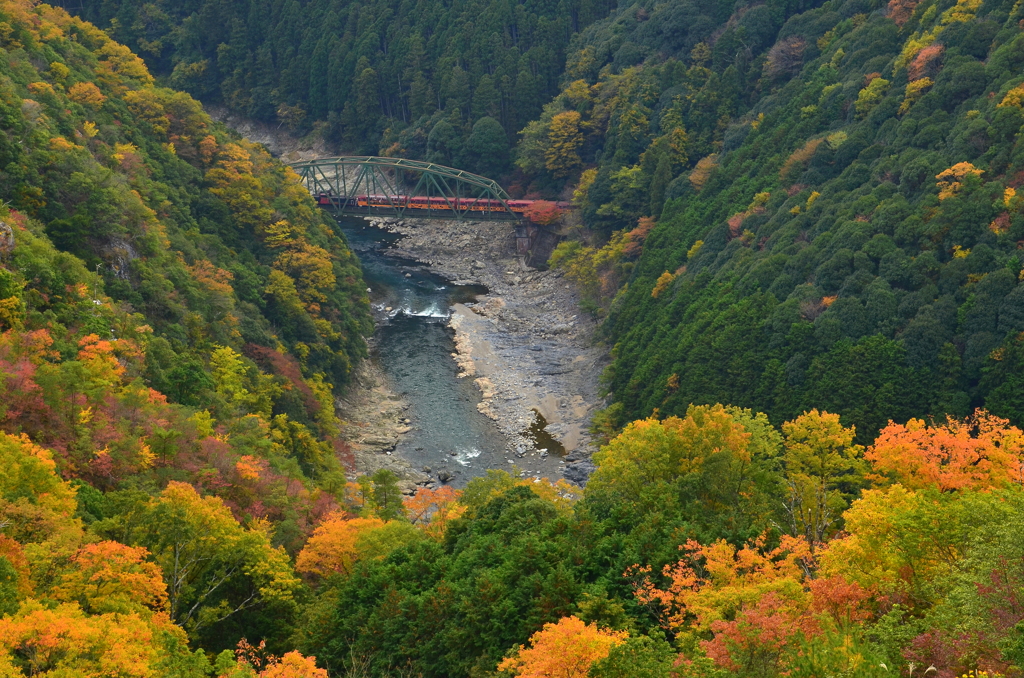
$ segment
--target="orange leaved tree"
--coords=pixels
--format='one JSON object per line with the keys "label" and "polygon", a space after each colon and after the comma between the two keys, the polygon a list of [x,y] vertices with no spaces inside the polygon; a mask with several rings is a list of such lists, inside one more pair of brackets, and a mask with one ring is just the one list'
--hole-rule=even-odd
{"label": "orange leaved tree", "polygon": [[402,500],[411,522],[419,527],[429,536],[436,539],[442,538],[449,522],[462,516],[467,509],[466,505],[459,503],[459,499],[462,493],[446,484],[435,490],[424,488],[419,488],[415,496]]}
{"label": "orange leaved tree", "polygon": [[295,650],[287,653],[259,674],[259,678],[328,678],[328,672],[315,666],[315,657],[306,657]]}
{"label": "orange leaved tree", "polygon": [[62,580],[55,588],[53,594],[58,600],[78,602],[83,609],[94,614],[166,611],[168,607],[167,587],[162,577],[162,572],[156,564],[145,561],[149,551],[143,547],[127,546],[111,540],[85,545],[71,559],[71,568],[63,574]]}
{"label": "orange leaved tree", "polygon": [[327,671],[316,666],[315,657],[307,657],[296,651],[289,652],[280,657],[267,653],[265,640],[254,646],[243,638],[233,653],[226,649],[218,658],[215,670],[219,678],[328,678]]}
{"label": "orange leaved tree", "polygon": [[784,536],[776,549],[766,550],[766,534],[738,549],[723,539],[707,546],[691,540],[681,548],[687,555],[676,564],[665,566],[662,573],[670,582],[668,588],[660,589],[650,580],[650,567],[633,567],[625,574],[634,581],[635,594],[640,602],[658,608],[664,627],[676,631],[691,627],[699,631],[708,631],[714,622],[734,616],[737,611],[772,593],[787,604],[803,609],[807,602],[807,595],[802,582],[813,557],[805,539]]}
{"label": "orange leaved tree", "polygon": [[585,678],[593,662],[608,656],[613,647],[623,642],[628,636],[627,632],[599,628],[596,623],[587,624],[574,616],[561,618],[557,623],[544,624],[544,628],[530,636],[530,648],[518,648],[498,666],[498,670],[523,678]]}
{"label": "orange leaved tree", "polygon": [[783,536],[779,547],[768,549],[766,534],[738,548],[722,540],[706,546],[691,540],[682,548],[687,554],[684,559],[663,569],[663,573],[670,583],[666,589],[659,588],[650,580],[650,567],[633,567],[625,574],[633,580],[637,599],[660,612],[663,627],[677,634],[702,635],[711,633],[710,639],[701,641],[700,646],[717,665],[744,676],[779,675],[790,667],[806,643],[828,632],[836,633],[868,618],[872,591],[838,574],[825,578],[812,579],[807,575],[815,566],[810,546],[804,538]]}
{"label": "orange leaved tree", "polygon": [[[161,635],[168,634],[184,646],[184,633],[160,613],[149,622],[136,614],[108,614],[88,616],[75,603],[66,603],[50,609],[35,601],[24,603],[16,614],[0,619],[0,676],[120,676],[124,678],[148,678],[157,675],[155,669],[161,654]],[[14,668],[14,657],[24,664],[24,672]]]}
{"label": "orange leaved tree", "polygon": [[891,423],[883,430],[865,455],[879,474],[912,489],[936,488],[943,492],[963,490],[980,490],[1018,485],[1024,480],[1024,433],[1006,420],[979,410],[963,421],[949,417],[945,424],[929,426],[922,420],[912,419],[905,425]]}
{"label": "orange leaved tree", "polygon": [[316,529],[314,533],[296,559],[296,568],[300,573],[325,577],[335,574],[349,574],[353,564],[358,558],[357,542],[361,534],[385,526],[384,521],[376,518],[362,518],[346,519],[343,513],[332,513]]}

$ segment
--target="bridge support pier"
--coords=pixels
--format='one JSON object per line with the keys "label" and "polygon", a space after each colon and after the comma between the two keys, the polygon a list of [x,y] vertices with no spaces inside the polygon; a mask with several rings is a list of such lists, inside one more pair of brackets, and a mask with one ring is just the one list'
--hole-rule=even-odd
{"label": "bridge support pier", "polygon": [[535,243],[539,230],[537,226],[529,223],[519,222],[515,228],[517,254],[520,256],[528,256],[531,252]]}
{"label": "bridge support pier", "polygon": [[547,262],[555,248],[562,239],[562,234],[548,228],[527,222],[519,222],[515,228],[517,254],[522,262],[526,265],[541,269],[546,268]]}

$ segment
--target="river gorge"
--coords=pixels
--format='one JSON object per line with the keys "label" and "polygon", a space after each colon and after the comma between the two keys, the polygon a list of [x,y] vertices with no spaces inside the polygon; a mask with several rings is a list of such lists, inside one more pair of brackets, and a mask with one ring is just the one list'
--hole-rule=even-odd
{"label": "river gorge", "polygon": [[369,361],[360,368],[355,389],[338,402],[348,441],[355,451],[358,473],[388,468],[400,475],[407,492],[416,486],[446,483],[459,487],[490,469],[502,469],[528,477],[584,481],[590,469],[589,417],[599,403],[597,378],[603,368],[605,351],[593,345],[594,321],[580,313],[572,286],[556,272],[535,270],[523,265],[515,253],[514,237],[508,224],[411,220],[405,221],[344,219],[337,223],[362,263],[376,322]]}
{"label": "river gorge", "polygon": [[[598,379],[608,361],[608,348],[594,343],[597,321],[580,307],[574,284],[555,271],[543,271],[524,265],[517,254],[513,227],[506,223],[340,218],[336,224],[361,262],[374,311],[375,333],[369,338],[370,358],[357,367],[354,382],[337,401],[345,441],[353,448],[357,475],[387,468],[399,475],[404,492],[445,482],[459,487],[492,468],[533,477],[584,483],[592,468],[589,426],[591,414],[603,405]],[[215,106],[211,114],[244,136],[263,145],[287,163],[330,155],[321,141],[300,140],[276,127],[241,117]]]}

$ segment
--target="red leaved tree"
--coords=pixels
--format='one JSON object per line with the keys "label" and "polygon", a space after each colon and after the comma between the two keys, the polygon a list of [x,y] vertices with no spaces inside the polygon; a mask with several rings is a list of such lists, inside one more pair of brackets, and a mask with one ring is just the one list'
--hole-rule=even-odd
{"label": "red leaved tree", "polygon": [[541,200],[537,200],[524,210],[523,215],[530,221],[536,224],[544,226],[549,226],[559,221],[562,215],[562,210],[553,202]]}

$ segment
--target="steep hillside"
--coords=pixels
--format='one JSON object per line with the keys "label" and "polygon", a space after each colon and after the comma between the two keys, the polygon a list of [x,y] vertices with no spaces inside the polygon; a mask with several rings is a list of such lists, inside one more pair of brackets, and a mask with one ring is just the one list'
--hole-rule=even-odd
{"label": "steep hillside", "polygon": [[239,113],[306,132],[319,123],[330,139],[353,151],[426,159],[498,176],[509,170],[508,153],[517,131],[538,114],[542,105],[557,92],[569,37],[609,12],[605,1],[415,3],[380,0],[364,3],[336,0],[252,2],[245,0],[208,0],[187,3],[160,1],[143,5],[133,2],[86,0],[81,13],[143,56],[155,72],[168,77],[169,84],[207,101],[220,102]]}
{"label": "steep hillside", "polygon": [[[659,213],[670,181],[719,147],[732,118],[744,114],[777,81],[799,69],[803,55],[772,47],[779,37],[787,35],[805,45],[803,34],[816,32],[817,26],[798,17],[787,24],[787,19],[820,3],[797,0],[774,0],[770,2],[706,3],[633,3],[620,7],[611,17],[593,25],[573,40],[560,94],[545,106],[542,115],[521,131],[522,139],[516,151],[516,164],[533,190],[557,193],[574,188],[584,207],[583,223],[607,237],[614,230],[635,224],[637,217]],[[810,57],[816,53],[811,39]]]}
{"label": "steep hillside", "polygon": [[[514,154],[516,191],[553,196],[575,191],[584,224],[597,235],[597,244],[568,244],[553,261],[572,273],[590,296],[591,309],[608,316],[607,337],[617,347],[608,383],[616,403],[601,422],[611,429],[654,411],[679,412],[690,402],[732,402],[767,411],[775,422],[820,405],[842,412],[869,437],[890,418],[969,413],[975,406],[987,407],[1018,422],[1024,407],[1016,379],[1016,7],[1012,2],[641,3],[616,8],[607,18],[587,9],[565,57],[565,73],[545,75],[548,90],[560,76],[561,89],[536,120],[499,117],[506,133],[524,125]],[[365,96],[363,122],[385,118],[391,135],[365,147],[448,162],[500,175],[499,133],[480,128],[470,147],[468,122],[478,93],[466,88],[460,107],[463,126],[426,114],[402,118],[414,99],[411,70],[400,86],[396,66],[394,103],[380,91],[380,107]],[[170,10],[88,9],[132,40],[149,40],[151,60],[169,74],[202,56],[185,57],[183,37],[201,29],[188,21],[173,33]],[[469,74],[469,82],[488,88],[488,71],[437,61],[437,73]],[[371,80],[387,70],[372,60],[406,53],[382,40],[374,56],[362,53],[375,68]],[[335,88],[340,107],[361,101],[354,81]],[[955,184],[940,198],[939,174],[949,169]],[[267,22],[247,13],[246,36]],[[226,46],[231,38],[193,40],[186,44]],[[573,8],[551,8],[554,16],[573,22]],[[331,22],[354,11],[349,5],[332,8]],[[405,37],[405,23],[388,23],[396,38]],[[344,41],[333,53],[357,60]],[[216,83],[231,82],[225,71],[211,71]],[[354,27],[351,36],[385,33]],[[307,33],[302,34],[306,53],[316,50]]]}
{"label": "steep hillside", "polygon": [[[66,480],[76,484],[78,501],[60,509],[88,523],[111,519],[180,480],[223,500],[237,518],[257,527],[265,543],[297,548],[318,517],[336,505],[345,485],[344,448],[332,399],[345,388],[354,363],[362,357],[371,324],[358,262],[313,203],[295,175],[258,149],[215,125],[190,96],[156,86],[141,59],[94,27],[49,6],[11,0],[0,3],[0,360],[0,426],[15,457],[17,435]],[[267,620],[254,612],[238,627],[213,624],[221,612],[246,598],[245,583],[233,580],[232,591],[219,591],[195,637],[233,645],[232,634],[273,635],[259,629]],[[145,543],[148,538],[123,532],[117,537],[128,543]],[[76,549],[70,542],[54,547],[65,559]],[[0,526],[16,520],[6,504]],[[23,489],[13,488],[4,501],[14,501]]]}
{"label": "steep hillside", "polygon": [[[714,63],[718,42],[694,48],[687,63],[649,57],[644,64],[569,84],[519,150],[519,159],[570,157],[566,178],[581,177],[590,143],[594,165],[579,180],[585,222],[605,231],[634,227],[637,216],[659,216],[601,249],[567,244],[554,260],[591,288],[595,306],[609,309],[608,334],[616,359],[607,381],[616,403],[605,415],[612,426],[652,412],[680,413],[692,402],[728,402],[763,410],[778,422],[815,406],[841,413],[868,441],[889,419],[966,414],[980,405],[1019,423],[1024,417],[1020,372],[1021,239],[1024,220],[1016,190],[1022,168],[1016,137],[1022,123],[1019,69],[1024,55],[1020,10],[1013,2],[892,2],[885,7],[854,1],[829,3],[790,17],[760,61],[753,90],[735,87],[754,102],[742,113],[734,96],[725,107],[716,100],[740,72]],[[629,284],[608,307],[618,281]],[[558,146],[560,130],[579,128]]]}
{"label": "steep hillside", "polygon": [[[595,422],[607,436],[585,488],[494,470],[457,491],[446,485],[405,498],[387,470],[346,483],[332,396],[343,388],[370,324],[358,264],[293,176],[264,152],[215,126],[189,96],[156,86],[141,59],[90,24],[32,0],[0,0],[0,561],[0,677],[345,678],[545,676],[624,678],[1018,677],[1024,675],[1024,458],[1023,267],[1024,3],[1008,0],[929,0],[632,4],[621,6],[574,38],[560,91],[525,129],[516,154],[518,188],[541,193],[575,192],[577,237],[558,246],[551,263],[575,280],[615,346],[607,383],[615,400]],[[177,42],[167,55],[159,40],[232,30],[215,55],[224,65],[265,19],[231,20],[231,2],[166,8],[113,2],[102,11],[120,14],[169,76],[229,82]],[[374,50],[381,38],[357,5],[344,5],[353,33]],[[433,118],[428,153],[457,129],[456,107]],[[319,10],[313,3],[283,5],[280,32]],[[559,5],[523,19],[539,31],[550,11],[570,23],[579,7]],[[496,121],[486,116],[460,132],[493,140]],[[386,129],[363,96],[357,124]],[[460,8],[420,4],[416,15],[450,18]],[[296,123],[301,109],[274,94],[279,117]],[[287,52],[303,41],[293,34],[277,43]],[[383,12],[380,26],[405,25]]]}

